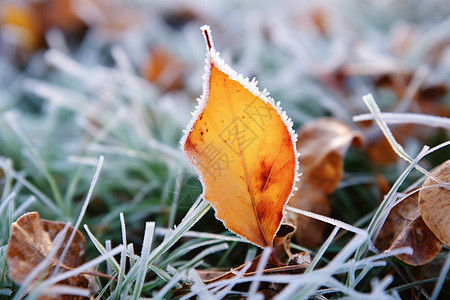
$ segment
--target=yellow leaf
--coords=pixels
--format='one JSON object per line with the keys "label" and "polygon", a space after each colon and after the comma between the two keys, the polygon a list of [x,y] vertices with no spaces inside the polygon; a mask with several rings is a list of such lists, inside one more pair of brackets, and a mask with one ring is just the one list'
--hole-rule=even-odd
{"label": "yellow leaf", "polygon": [[210,202],[216,211],[216,218],[221,219],[228,229],[261,247],[272,246],[274,237],[283,219],[284,206],[295,188],[295,183],[298,179],[298,164],[295,144],[297,137],[292,128],[292,122],[267,93],[258,91],[256,80],[249,82],[223,62],[213,45],[209,27],[202,27],[207,46],[207,61],[202,96],[191,121],[181,141],[182,149],[193,165],[202,182],[204,199]]}

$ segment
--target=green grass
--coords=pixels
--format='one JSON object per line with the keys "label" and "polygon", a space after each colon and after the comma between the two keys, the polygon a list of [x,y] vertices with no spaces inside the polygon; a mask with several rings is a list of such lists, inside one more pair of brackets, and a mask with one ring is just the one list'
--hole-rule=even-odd
{"label": "green grass", "polygon": [[[183,297],[216,298],[225,296],[236,285],[248,284],[249,289],[241,295],[255,297],[257,284],[263,280],[287,285],[276,299],[338,298],[373,299],[409,298],[434,299],[449,297],[450,254],[446,245],[434,260],[423,267],[411,267],[396,259],[394,253],[376,253],[368,239],[374,237],[392,206],[415,184],[420,184],[431,169],[448,159],[449,119],[422,111],[411,95],[430,85],[450,85],[449,51],[438,51],[448,38],[449,11],[445,1],[435,1],[429,6],[416,0],[411,7],[401,2],[392,5],[355,1],[340,1],[313,6],[303,3],[297,7],[284,3],[275,6],[269,1],[259,4],[211,2],[189,20],[181,8],[158,2],[146,3],[135,1],[125,7],[145,16],[137,28],[129,28],[109,41],[93,23],[77,45],[67,44],[67,49],[48,36],[50,49],[36,49],[26,60],[0,50],[0,299],[36,298],[64,276],[80,273],[91,267],[115,279],[95,278],[100,290],[94,295],[100,299],[174,298],[172,291],[188,283],[191,287]],[[364,135],[384,134],[400,157],[398,161],[384,167],[370,161],[363,149],[350,149],[345,159],[345,178],[333,196],[332,224],[323,244],[316,249],[306,249],[293,243],[292,249],[309,251],[313,257],[313,265],[303,274],[257,274],[247,277],[238,276],[205,286],[193,269],[209,270],[220,267],[228,270],[254,258],[261,250],[229,232],[215,219],[208,203],[200,197],[201,186],[188,161],[179,150],[179,140],[190,118],[201,89],[205,49],[199,28],[205,19],[209,19],[216,46],[234,69],[245,75],[256,75],[260,87],[267,88],[293,120],[296,127],[321,116],[333,116],[359,129],[362,120],[376,120]],[[10,280],[5,256],[11,224],[27,211],[39,211],[41,218],[69,222],[80,230],[86,238],[87,264],[68,273],[56,275],[40,282],[30,293]],[[155,45],[162,45],[183,62],[183,88],[169,91],[140,77],[138,71],[145,53]],[[381,75],[392,74],[396,81],[405,73],[412,76],[403,93],[375,84]],[[417,30],[402,53],[393,51],[394,33],[408,25],[405,29]],[[321,34],[308,17],[315,8],[329,15],[326,34]],[[450,111],[450,95],[426,100],[444,113]],[[398,137],[396,122],[421,124],[418,131]],[[383,196],[375,180],[375,174],[382,174],[392,188]],[[343,65],[348,67],[346,75],[339,74]],[[74,288],[73,293],[87,293]],[[383,114],[394,110],[394,115]]]}

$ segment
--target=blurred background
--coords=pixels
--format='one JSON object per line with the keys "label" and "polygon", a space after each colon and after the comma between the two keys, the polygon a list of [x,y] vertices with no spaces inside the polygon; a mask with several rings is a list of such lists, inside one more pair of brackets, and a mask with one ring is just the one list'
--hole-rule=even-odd
{"label": "blurred background", "polygon": [[[105,164],[85,220],[102,240],[120,241],[118,213],[124,211],[130,234],[130,242],[141,243],[144,220],[156,220],[158,226],[170,227],[178,222],[202,190],[199,182],[179,149],[178,142],[201,92],[205,55],[205,45],[199,27],[204,24],[210,24],[216,47],[226,62],[242,75],[257,78],[260,87],[268,89],[298,127],[321,116],[335,117],[360,130],[374,130],[370,124],[353,124],[352,116],[368,111],[360,97],[372,92],[382,111],[410,112],[449,116],[450,46],[450,6],[446,0],[410,1],[379,0],[375,1],[340,0],[332,1],[214,1],[21,0],[0,0],[0,153],[3,171],[6,167],[27,179],[17,188],[17,206],[26,203],[14,216],[33,209],[40,211],[43,218],[73,221],[88,189],[99,155],[105,155]],[[335,217],[353,224],[375,208],[404,166],[379,133],[366,134],[368,146],[349,155],[345,176],[359,179],[364,188],[344,184],[333,204]],[[435,145],[449,138],[445,131],[422,127],[398,126],[392,130],[410,154],[418,153],[423,144]],[[211,213],[205,219],[209,233],[226,231]],[[354,212],[338,210],[349,194],[360,201]],[[434,156],[430,155],[424,163],[424,167],[432,167],[449,158],[441,152]],[[48,200],[56,205],[42,205]],[[31,194],[36,199],[27,203]]]}

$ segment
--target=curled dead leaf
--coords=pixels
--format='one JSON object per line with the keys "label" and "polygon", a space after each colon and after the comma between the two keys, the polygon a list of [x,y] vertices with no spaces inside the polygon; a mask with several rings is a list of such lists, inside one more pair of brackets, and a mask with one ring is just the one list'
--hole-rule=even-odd
{"label": "curled dead leaf", "polygon": [[[45,220],[40,220],[38,212],[32,212],[24,215],[12,224],[10,237],[8,243],[6,258],[9,269],[9,276],[20,286],[34,268],[45,259],[52,249],[53,241],[58,233],[65,227],[64,223]],[[61,264],[60,268],[60,272],[71,270],[86,262],[84,246],[85,242],[81,233],[77,231]],[[38,278],[45,279],[51,274],[61,255],[74,228],[69,226],[62,244],[58,250],[55,256],[51,259],[49,268],[45,270],[45,274],[41,274]],[[57,283],[83,288],[88,288],[88,279],[83,275],[79,275]],[[82,299],[82,297],[70,295],[48,296],[43,295],[38,299]],[[32,285],[28,288],[32,289]]]}
{"label": "curled dead leaf", "polygon": [[379,232],[375,241],[374,242],[375,247],[379,250],[382,251],[389,249],[394,241],[399,235],[411,222],[417,218],[420,214],[417,203],[418,193],[413,193],[395,206],[391,210],[382,227]]}
{"label": "curled dead leaf", "polygon": [[413,255],[405,254],[396,255],[396,257],[400,259],[404,262],[413,266],[422,265],[432,260],[442,249],[442,244],[439,240],[426,225],[420,216],[416,218],[416,219],[409,223],[394,241],[389,249],[390,250],[408,246],[413,249]]}
{"label": "curled dead leaf", "polygon": [[292,257],[293,255],[291,251],[291,240],[296,231],[296,227],[292,224],[286,223],[288,222],[283,222],[280,227],[274,239],[274,249],[275,255],[279,261],[283,261]]}
{"label": "curled dead leaf", "polygon": [[423,219],[425,223],[441,242],[447,246],[450,246],[450,160],[447,160],[431,173],[446,184],[441,185],[430,177],[426,179],[419,194],[418,204]]}
{"label": "curled dead leaf", "polygon": [[345,123],[339,120],[325,117],[317,119],[301,127],[298,133],[298,140],[300,141],[297,146],[297,150],[301,153],[300,160],[300,169],[302,173],[302,181],[306,180],[312,185],[319,188],[328,194],[332,193],[336,188],[342,177],[343,170],[342,167],[342,158],[350,146],[350,145],[361,146],[363,142],[362,134]]}
{"label": "curled dead leaf", "polygon": [[[331,212],[331,203],[329,195],[335,191],[342,177],[343,171],[343,157],[350,145],[361,146],[364,141],[360,132],[355,130],[343,122],[332,118],[321,118],[303,126],[298,132],[299,140],[297,147],[298,152],[301,153],[300,159],[300,170],[302,177],[300,181],[297,185],[299,192],[294,195],[289,202],[290,206],[299,208],[328,216]],[[297,243],[309,248],[313,248],[320,244],[324,232],[327,226],[325,223],[292,213],[288,213],[287,219],[298,227],[295,236]]]}
{"label": "curled dead leaf", "polygon": [[413,193],[398,204],[391,210],[382,227],[374,244],[380,251],[391,250],[407,246],[413,248],[413,255],[406,254],[396,255],[397,258],[410,265],[416,266],[425,264],[432,260],[442,250],[442,244],[439,240],[427,226],[423,221],[418,206],[417,201],[419,194]]}

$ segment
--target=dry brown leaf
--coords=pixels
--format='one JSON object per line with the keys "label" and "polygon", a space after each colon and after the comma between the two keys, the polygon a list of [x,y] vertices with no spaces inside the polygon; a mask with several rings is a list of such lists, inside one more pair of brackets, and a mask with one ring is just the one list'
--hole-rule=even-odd
{"label": "dry brown leaf", "polygon": [[426,179],[422,187],[425,187],[419,193],[418,205],[423,219],[425,223],[441,242],[447,246],[450,246],[450,187],[450,160],[447,160],[432,172],[432,174],[442,181],[446,183],[446,187],[439,185],[435,180],[430,177]]}
{"label": "dry brown leaf", "polygon": [[442,249],[442,244],[439,240],[427,226],[423,221],[422,217],[418,216],[414,221],[410,222],[398,236],[392,244],[389,250],[391,250],[403,247],[410,246],[413,250],[413,255],[404,254],[396,255],[397,258],[408,264],[415,266],[422,265],[432,260]]}
{"label": "dry brown leaf", "polygon": [[[296,207],[322,215],[329,216],[331,213],[332,208],[330,196],[318,188],[313,186],[306,182],[302,182],[299,187],[299,191],[295,194],[290,203],[290,205]],[[304,216],[288,213],[288,215],[292,221],[296,223],[297,230],[294,234],[294,237],[297,243],[307,248],[311,249],[321,244],[323,240],[323,234],[329,225],[324,222]],[[300,180],[304,181],[304,177]]]}
{"label": "dry brown leaf", "polygon": [[[294,254],[288,259],[286,265],[276,267],[272,258],[270,257],[265,267],[261,273],[266,275],[273,274],[301,274],[308,268],[311,263],[311,258],[309,253],[304,252],[302,253]],[[250,262],[247,262],[236,268],[231,271],[205,270],[196,271],[199,276],[204,282],[205,284],[209,284],[220,281],[230,279],[236,276],[237,273],[250,263],[251,265],[242,276],[246,277],[255,275],[261,256],[260,254]],[[268,290],[273,291],[275,296],[277,294],[287,285],[268,282],[261,282],[257,292],[264,292]],[[180,289],[173,290],[174,296],[178,297],[189,292],[190,287],[188,285],[184,284]],[[248,291],[250,283],[236,284],[233,289],[235,291]],[[282,246],[277,249],[274,251],[282,251]]]}
{"label": "dry brown leaf", "polygon": [[[335,191],[342,177],[343,171],[343,163],[342,159],[345,153],[351,144],[359,146],[364,142],[361,133],[353,129],[343,122],[332,118],[321,118],[303,126],[298,132],[299,140],[297,149],[300,154],[300,171],[302,174],[301,180],[298,184],[298,191],[289,202],[290,206],[299,208],[328,216],[331,212],[331,204],[329,195]],[[295,214],[289,213],[287,219],[297,226],[297,230],[295,235],[297,243],[309,248],[313,248],[320,244],[324,232],[327,226],[325,223]]]}
{"label": "dry brown leaf", "polygon": [[[289,241],[296,228],[288,224],[282,224],[274,240],[274,245],[273,249],[274,255],[270,256],[265,267],[264,272],[271,270],[284,270],[279,261],[287,262],[284,267],[288,265],[292,266],[295,265],[299,265],[305,262],[311,263],[310,257],[308,253],[294,254],[291,253]],[[202,279],[207,283],[209,283],[234,277],[238,271],[245,267],[250,262],[247,262],[236,268],[233,268],[233,272],[229,271],[225,271],[219,272],[215,270],[197,271]],[[245,276],[251,275],[255,272],[261,257],[260,254],[251,261],[252,265],[246,270]],[[300,261],[299,257],[304,257],[304,259]]]}
{"label": "dry brown leaf", "polygon": [[414,193],[408,197],[392,208],[381,229],[374,243],[375,246],[378,250],[383,251],[389,249],[394,241],[404,229],[409,224],[419,216],[420,214],[417,203],[418,193]]}
{"label": "dry brown leaf", "polygon": [[380,251],[391,250],[408,246],[414,250],[412,255],[403,254],[395,256],[404,262],[413,266],[422,265],[429,262],[439,253],[442,248],[442,244],[426,225],[421,218],[417,202],[418,197],[418,193],[413,193],[398,204],[391,210],[376,239],[374,244]]}
{"label": "dry brown leaf", "polygon": [[73,0],[55,0],[37,1],[27,0],[25,1],[9,2],[3,5],[0,15],[0,25],[4,26],[8,26],[8,30],[15,28],[11,33],[14,34],[16,45],[19,49],[29,51],[34,50],[40,47],[45,46],[45,42],[44,38],[45,32],[53,28],[58,28],[72,37],[75,34],[80,33],[87,27],[84,23],[75,13],[72,6]]}
{"label": "dry brown leaf", "polygon": [[284,261],[291,258],[293,255],[291,251],[291,240],[296,231],[296,226],[289,223],[285,220],[281,225],[274,239],[274,253],[276,258],[280,261]]}
{"label": "dry brown leaf", "polygon": [[[282,224],[274,240],[273,255],[270,256],[262,273],[265,274],[299,274],[304,272],[311,262],[310,254],[305,252],[293,254],[291,253],[290,244],[290,239],[295,231],[295,227],[289,224]],[[195,270],[204,283],[208,284],[228,279],[235,277],[237,272],[241,271],[244,267],[251,263],[251,265],[242,276],[250,276],[255,275],[257,267],[261,258],[260,254],[251,261],[243,264],[231,271],[211,270]],[[277,294],[286,285],[280,284],[270,285],[270,283],[262,283],[257,291],[265,293],[267,288],[273,291]],[[178,297],[188,292],[190,288],[186,283],[179,289],[173,290],[175,296]],[[249,283],[237,285],[233,290],[248,291]],[[280,261],[286,262],[282,265],[280,263]]]}
{"label": "dry brown leaf", "polygon": [[143,77],[159,86],[165,91],[181,89],[183,86],[183,80],[182,75],[184,66],[182,62],[172,53],[162,47],[156,47],[152,49],[142,65],[141,74]]}
{"label": "dry brown leaf", "polygon": [[47,0],[45,1],[30,1],[34,7],[36,11],[40,16],[42,23],[47,30],[53,28],[59,28],[64,32],[72,35],[84,29],[86,26],[82,20],[78,16],[74,10],[75,0]]}
{"label": "dry brown leaf", "polygon": [[[9,269],[9,275],[13,281],[20,285],[31,271],[43,260],[44,260],[51,250],[53,241],[57,234],[64,228],[65,224],[60,222],[54,222],[46,220],[40,220],[38,212],[32,212],[24,215],[12,224],[6,257]],[[85,242],[81,233],[77,231],[68,251],[63,260],[61,266],[61,272],[73,269],[86,262],[84,246]],[[67,241],[73,230],[70,226],[66,233],[65,239],[54,258],[52,258],[49,269],[40,278],[47,278],[54,268],[59,258],[67,243]],[[83,288],[88,288],[88,281],[84,275],[79,275],[76,277],[72,277],[63,281],[58,283]],[[73,299],[82,299],[82,297],[69,295],[49,296],[44,295],[38,299],[56,299],[60,300]]]}
{"label": "dry brown leaf", "polygon": [[394,151],[388,141],[384,136],[380,136],[380,138],[374,140],[367,145],[366,151],[369,158],[371,162],[379,164],[385,166],[397,161],[399,157]]}
{"label": "dry brown leaf", "polygon": [[327,193],[332,193],[336,188],[341,179],[343,171],[342,168],[342,158],[351,144],[358,146],[362,145],[363,139],[361,133],[352,128],[345,123],[339,120],[331,118],[319,118],[303,126],[298,132],[298,141],[297,150],[301,152],[300,161],[300,166],[302,173],[302,182],[306,179],[313,185],[321,189]]}
{"label": "dry brown leaf", "polygon": [[387,179],[380,173],[376,172],[375,174],[374,172],[376,182],[379,189],[381,195],[385,195],[389,192],[391,187]]}
{"label": "dry brown leaf", "polygon": [[442,83],[438,83],[426,84],[419,90],[415,99],[419,107],[419,112],[424,114],[431,115],[446,117],[450,116],[450,109],[448,105],[446,105],[446,97],[448,94],[449,88],[446,83]]}

